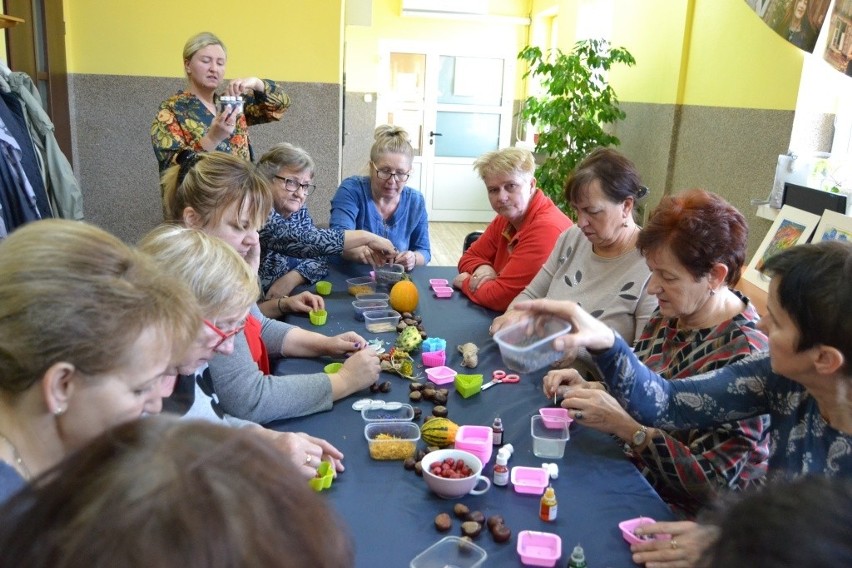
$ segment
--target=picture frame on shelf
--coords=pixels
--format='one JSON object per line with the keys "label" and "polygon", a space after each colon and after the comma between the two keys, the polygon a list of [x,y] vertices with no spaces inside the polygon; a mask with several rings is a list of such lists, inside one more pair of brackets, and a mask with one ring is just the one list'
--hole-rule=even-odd
{"label": "picture frame on shelf", "polygon": [[836,240],[848,242],[852,242],[852,217],[847,216],[834,211],[826,210],[823,214],[813,236],[812,242],[819,242],[829,240]]}
{"label": "picture frame on shelf", "polygon": [[820,216],[784,204],[767,234],[743,273],[743,279],[763,290],[768,292],[770,278],[763,274],[763,267],[767,259],[781,251],[796,245],[805,243],[810,239],[820,220]]}

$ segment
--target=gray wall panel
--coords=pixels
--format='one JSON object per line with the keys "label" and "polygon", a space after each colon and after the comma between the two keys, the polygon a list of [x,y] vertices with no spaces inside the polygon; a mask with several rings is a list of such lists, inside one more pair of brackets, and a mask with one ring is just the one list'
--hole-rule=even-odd
{"label": "gray wall panel", "polygon": [[[129,242],[135,242],[162,219],[157,169],[148,133],[156,110],[163,99],[184,87],[184,81],[172,78],[140,77],[77,74],[69,76],[72,131],[75,146],[74,167],[82,188],[87,220],[103,227]],[[311,197],[312,202],[326,202],[337,185],[340,156],[338,148],[340,127],[339,84],[284,83],[284,87],[294,102],[281,122],[251,127],[250,134],[257,157],[278,141],[289,141],[304,147],[318,163],[317,185],[323,188]],[[311,207],[318,222],[328,222],[328,207]]]}

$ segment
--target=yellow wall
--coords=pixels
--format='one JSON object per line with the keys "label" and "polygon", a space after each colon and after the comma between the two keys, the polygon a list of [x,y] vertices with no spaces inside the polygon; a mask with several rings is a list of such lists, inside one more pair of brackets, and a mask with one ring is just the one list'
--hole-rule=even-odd
{"label": "yellow wall", "polygon": [[228,48],[228,77],[259,75],[283,81],[339,83],[342,76],[340,41],[343,15],[343,0],[279,0],[264,4],[216,0],[64,0],[66,22],[68,69],[70,73],[179,77],[183,75],[181,52],[186,39],[197,32],[207,30],[217,34]]}
{"label": "yellow wall", "polygon": [[611,81],[621,101],[790,110],[795,108],[804,54],[777,35],[755,15],[743,0],[533,0],[533,15],[556,5],[559,11],[559,47],[569,51],[578,37],[585,37],[579,23],[583,10],[595,9],[612,14],[611,37],[613,44],[627,48],[638,62],[634,67],[617,66],[611,73]]}
{"label": "yellow wall", "polygon": [[[354,92],[376,92],[379,87],[379,56],[382,41],[396,41],[432,43],[438,42],[446,50],[486,49],[496,54],[507,53],[514,57],[527,43],[528,31],[526,26],[489,22],[411,17],[401,17],[401,0],[373,0],[371,26],[346,26],[346,56],[347,90]],[[492,0],[489,7],[491,14],[528,17],[529,0]],[[520,78],[523,71],[518,65],[516,99],[524,95]]]}

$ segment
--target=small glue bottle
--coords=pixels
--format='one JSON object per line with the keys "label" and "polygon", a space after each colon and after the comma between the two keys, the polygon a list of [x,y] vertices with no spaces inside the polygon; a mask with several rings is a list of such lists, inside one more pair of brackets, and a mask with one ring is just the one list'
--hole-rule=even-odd
{"label": "small glue bottle", "polygon": [[554,490],[551,485],[549,485],[541,499],[540,506],[540,518],[544,521],[550,522],[556,520],[557,516],[557,501]]}
{"label": "small glue bottle", "polygon": [[568,568],[587,568],[587,565],[583,548],[579,544],[574,547],[569,560]]}
{"label": "small glue bottle", "polygon": [[497,455],[493,469],[493,484],[497,486],[506,486],[509,481],[509,470],[507,466],[508,457],[506,453],[500,451]]}
{"label": "small glue bottle", "polygon": [[492,427],[492,444],[495,446],[501,446],[503,443],[503,437],[504,431],[502,421],[500,417],[496,417],[493,422]]}

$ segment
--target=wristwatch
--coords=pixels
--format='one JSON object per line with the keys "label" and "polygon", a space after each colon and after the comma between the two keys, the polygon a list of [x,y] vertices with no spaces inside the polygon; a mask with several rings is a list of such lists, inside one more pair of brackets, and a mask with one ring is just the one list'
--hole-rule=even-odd
{"label": "wristwatch", "polygon": [[647,436],[647,427],[643,425],[633,434],[628,446],[632,449],[635,449],[645,443]]}

